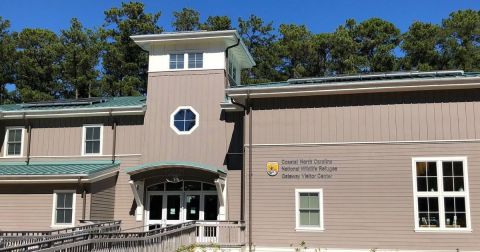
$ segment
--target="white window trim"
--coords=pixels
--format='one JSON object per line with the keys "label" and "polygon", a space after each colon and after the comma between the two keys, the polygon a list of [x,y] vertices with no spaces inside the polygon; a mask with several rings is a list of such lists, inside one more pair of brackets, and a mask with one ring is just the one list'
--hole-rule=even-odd
{"label": "white window trim", "polygon": [[[311,232],[322,232],[325,230],[324,227],[324,218],[323,197],[323,189],[295,189],[295,214],[296,224],[295,229],[296,231]],[[300,226],[300,216],[299,212],[300,200],[300,196],[299,198],[300,193],[317,193],[319,194],[320,214],[320,226],[318,227],[306,227]]]}
{"label": "white window trim", "polygon": [[[200,118],[199,114],[193,107],[189,106],[179,106],[173,111],[170,117],[170,127],[179,135],[189,135],[199,126]],[[181,131],[176,128],[174,124],[174,117],[177,112],[181,110],[182,109],[188,109],[192,111],[195,115],[196,116],[195,125],[188,131]]]}
{"label": "white window trim", "polygon": [[[82,138],[81,155],[84,156],[101,156],[103,152],[103,124],[84,124],[82,128]],[[99,153],[86,153],[85,150],[86,132],[86,128],[88,128],[89,127],[100,127],[100,149]]]}
{"label": "white window trim", "polygon": [[[76,202],[76,191],[74,190],[54,190],[53,195],[52,213],[52,217],[51,228],[66,228],[73,227],[75,226]],[[56,224],[56,212],[57,194],[60,193],[71,193],[73,194],[72,199],[72,223],[70,224]]]}
{"label": "white window trim", "polygon": [[[187,59],[186,62],[186,68],[184,69],[196,70],[200,70],[204,69],[205,65],[205,53],[202,51],[192,51],[190,52],[186,52],[184,57]],[[202,67],[200,68],[201,67],[190,68],[189,65],[189,54],[202,54]]]}
{"label": "white window trim", "polygon": [[[3,151],[4,157],[13,158],[19,158],[23,157],[24,143],[25,127],[21,126],[9,126],[5,128],[5,132],[4,143],[3,145],[4,147]],[[21,139],[21,146],[20,155],[8,155],[8,136],[9,130],[13,130],[11,129],[20,129],[22,130]]]}
{"label": "white window trim", "polygon": [[[412,169],[414,212],[414,228],[415,232],[472,232],[471,223],[470,201],[467,157],[461,156],[455,156],[451,157],[416,157],[412,158]],[[464,192],[443,192],[443,169],[440,169],[442,161],[459,161],[463,162],[464,176]],[[444,197],[465,197],[466,222],[467,228],[449,228],[445,227],[445,216]],[[419,226],[418,211],[418,197],[430,197],[428,196],[438,197],[440,227],[423,228]],[[417,192],[417,185],[416,162],[432,162],[437,162],[437,187],[439,189],[435,192]]]}

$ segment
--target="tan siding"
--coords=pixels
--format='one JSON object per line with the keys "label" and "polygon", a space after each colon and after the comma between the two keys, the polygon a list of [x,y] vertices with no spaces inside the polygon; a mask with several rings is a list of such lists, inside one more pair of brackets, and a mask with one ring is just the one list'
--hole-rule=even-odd
{"label": "tan siding", "polygon": [[117,178],[116,176],[100,181],[96,182],[91,185],[91,202],[90,219],[95,220],[109,220],[114,219],[115,193],[115,186]]}
{"label": "tan siding", "polygon": [[[52,222],[53,200],[53,194],[54,190],[76,190],[75,220],[77,225],[82,217],[83,200],[81,195],[82,189],[73,185],[55,184],[53,185],[0,185],[0,230],[9,230],[13,231],[20,230],[50,230]],[[88,213],[88,205],[87,207],[87,215]]]}
{"label": "tan siding", "polygon": [[280,98],[255,101],[255,109],[256,119],[253,126],[258,132],[254,140],[256,144],[345,142],[410,141],[475,139],[480,135],[479,113],[480,95],[480,89],[466,91],[458,90],[454,91],[402,92],[391,94],[367,94],[328,96],[317,96],[297,98]]}
{"label": "tan siding", "polygon": [[227,199],[228,203],[227,208],[227,218],[230,220],[240,220],[241,216],[241,170],[235,170],[233,171],[229,171],[227,179]]}
{"label": "tan siding", "polygon": [[[224,87],[224,70],[211,70],[191,72],[187,74],[179,72],[151,73],[149,77],[149,92],[147,98],[147,105],[148,109],[145,116],[144,151],[143,162],[147,162],[171,160],[186,160],[220,167],[224,165],[225,154],[227,153],[226,138],[230,135],[229,128],[221,118],[219,103],[225,100]],[[180,106],[192,106],[199,114],[199,126],[190,135],[177,135],[170,127],[170,115]]]}
{"label": "tan siding", "polygon": [[117,181],[115,188],[114,217],[115,220],[121,220],[124,228],[134,227],[143,225],[143,222],[136,222],[135,217],[135,208],[134,197],[129,184],[130,177],[125,171],[126,168],[135,166],[140,164],[140,157],[124,157],[119,160],[121,160],[121,164]]}
{"label": "tan siding", "polygon": [[[107,155],[111,155],[112,151],[113,135],[113,130],[111,126],[111,119],[108,117],[93,117],[89,118],[70,118],[48,119],[41,119],[31,120],[32,127],[31,142],[31,156],[76,156],[80,157],[82,154],[82,128],[84,124],[103,124],[103,147],[102,154]],[[127,116],[115,118],[118,122],[117,133],[117,145],[116,154],[140,154],[143,137],[143,116]],[[5,126],[23,126],[25,122],[17,120],[5,121]],[[24,156],[26,156],[27,148],[27,132],[25,132]],[[4,127],[2,127],[1,138],[3,144],[4,132]],[[4,147],[2,147],[2,155]]]}
{"label": "tan siding", "polygon": [[[305,241],[308,247],[334,248],[393,249],[413,249],[474,250],[478,248],[480,221],[480,172],[477,168],[480,164],[480,142],[470,143],[417,144],[362,144],[285,147],[254,147],[253,152],[254,175],[253,180],[253,243],[258,246],[270,246],[285,247]],[[472,227],[473,233],[414,233],[414,222],[412,169],[411,165],[412,157],[423,156],[467,156],[468,164]],[[316,180],[307,180],[281,179],[282,171],[275,177],[269,177],[265,172],[265,162],[305,158],[331,159],[338,168],[332,179]],[[295,212],[294,193],[296,188],[324,188],[324,210],[325,232],[295,232]],[[254,120],[259,120],[255,113]]]}

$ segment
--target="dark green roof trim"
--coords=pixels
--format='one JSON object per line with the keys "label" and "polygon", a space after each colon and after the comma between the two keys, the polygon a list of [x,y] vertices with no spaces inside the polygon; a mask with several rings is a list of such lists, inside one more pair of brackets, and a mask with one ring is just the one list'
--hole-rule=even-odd
{"label": "dark green roof trim", "polygon": [[138,166],[132,167],[125,169],[126,173],[131,175],[157,168],[182,167],[198,169],[215,173],[224,174],[228,173],[224,170],[226,169],[213,166],[197,163],[193,162],[175,161],[165,161],[161,162],[154,162],[143,164]]}
{"label": "dark green roof trim", "polygon": [[120,162],[111,163],[113,161],[63,161],[61,162],[31,162],[28,164],[25,162],[0,162],[0,177],[11,176],[20,176],[24,177],[31,176],[70,176],[87,177],[105,172],[112,169],[116,169],[120,164]]}

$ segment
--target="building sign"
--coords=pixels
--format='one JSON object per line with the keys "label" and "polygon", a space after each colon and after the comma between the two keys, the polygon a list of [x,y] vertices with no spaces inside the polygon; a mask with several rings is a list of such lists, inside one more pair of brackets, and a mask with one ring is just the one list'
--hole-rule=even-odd
{"label": "building sign", "polygon": [[267,162],[266,169],[268,175],[271,176],[276,176],[278,174],[279,170],[279,166],[278,162]]}
{"label": "building sign", "polygon": [[338,170],[338,168],[335,164],[333,160],[325,159],[283,159],[279,162],[267,162],[266,168],[268,176],[275,176],[280,173],[282,179],[314,180],[331,179]]}

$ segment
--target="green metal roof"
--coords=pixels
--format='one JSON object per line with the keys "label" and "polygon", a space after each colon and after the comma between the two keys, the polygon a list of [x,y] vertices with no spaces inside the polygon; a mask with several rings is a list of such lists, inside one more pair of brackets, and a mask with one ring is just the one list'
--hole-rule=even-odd
{"label": "green metal roof", "polygon": [[215,173],[219,173],[226,174],[226,170],[224,168],[216,167],[208,165],[192,162],[176,161],[166,161],[162,162],[155,162],[143,164],[138,166],[132,167],[125,169],[125,172],[129,174],[134,174],[156,168],[180,167],[184,167],[198,169],[208,171]]}
{"label": "green metal roof", "polygon": [[87,176],[118,167],[120,163],[118,162],[112,163],[112,161],[66,161],[62,162],[30,162],[27,166],[26,162],[0,162],[0,176],[61,176],[66,175]]}
{"label": "green metal roof", "polygon": [[93,109],[118,108],[129,107],[141,107],[145,106],[146,102],[146,97],[142,96],[127,96],[123,97],[107,97],[102,99],[102,102],[93,102],[85,104],[75,104],[75,100],[71,100],[71,102],[66,102],[62,104],[57,104],[53,103],[50,105],[34,106],[31,104],[25,103],[0,105],[0,112],[22,112],[39,111],[54,110],[59,111],[76,109],[74,110]]}

